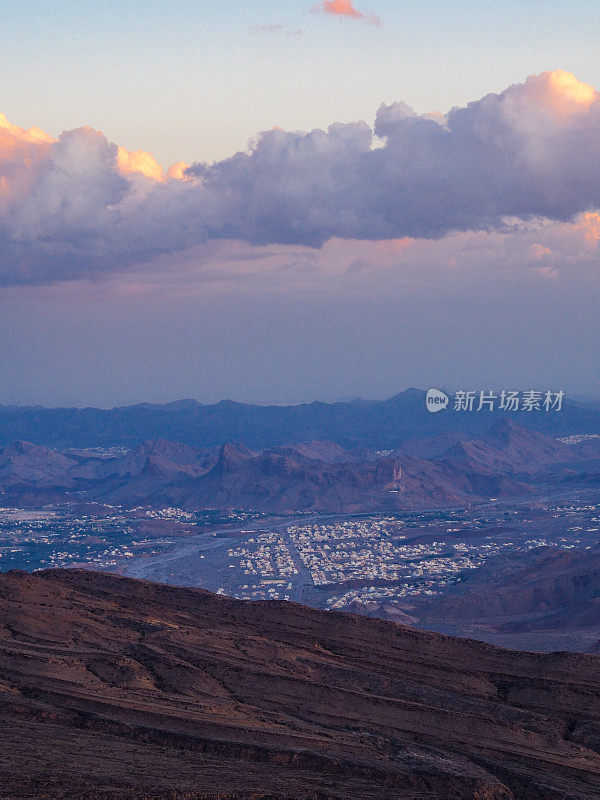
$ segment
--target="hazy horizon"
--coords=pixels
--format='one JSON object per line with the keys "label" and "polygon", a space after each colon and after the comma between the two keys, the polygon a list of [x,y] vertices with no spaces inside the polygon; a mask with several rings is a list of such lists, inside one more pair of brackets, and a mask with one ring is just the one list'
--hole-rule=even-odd
{"label": "hazy horizon", "polygon": [[[41,403],[1,403],[0,407],[31,408],[38,407],[53,410],[75,408],[79,409],[92,408],[99,410],[109,410],[140,405],[155,405],[160,406],[173,405],[181,403],[196,403],[201,406],[229,402],[241,405],[251,405],[261,407],[277,406],[284,407],[321,403],[330,405],[339,403],[346,404],[354,403],[359,404],[363,403],[367,404],[384,402],[411,391],[417,391],[425,393],[429,388],[438,388],[447,393],[451,397],[458,391],[493,392],[500,393],[502,389],[495,386],[470,386],[453,387],[434,385],[425,387],[408,386],[392,393],[381,396],[366,397],[362,396],[343,396],[327,398],[317,396],[308,398],[266,399],[261,401],[246,400],[233,397],[224,397],[209,401],[204,401],[194,397],[179,397],[162,400],[149,401],[143,399],[136,402],[107,405],[80,405],[72,404],[45,405]],[[595,406],[600,405],[600,396],[571,394],[565,391],[564,402]],[[550,387],[518,387],[512,386],[505,391],[516,391],[520,393],[530,390],[545,391]]]}

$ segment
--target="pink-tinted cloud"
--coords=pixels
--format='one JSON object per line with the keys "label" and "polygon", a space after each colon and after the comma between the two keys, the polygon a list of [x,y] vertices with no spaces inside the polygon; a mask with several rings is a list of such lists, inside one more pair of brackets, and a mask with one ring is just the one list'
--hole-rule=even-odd
{"label": "pink-tinted cloud", "polygon": [[357,18],[362,18],[363,14],[358,11],[354,8],[352,0],[324,0],[323,4],[323,8],[326,13],[342,16],[349,16]]}
{"label": "pink-tinted cloud", "polygon": [[331,15],[344,18],[351,18],[370,22],[373,24],[380,24],[380,19],[373,14],[368,13],[366,14],[358,10],[354,5],[353,0],[323,0],[313,7],[313,11],[319,11]]}
{"label": "pink-tinted cloud", "polygon": [[35,171],[34,166],[37,160],[47,152],[50,146],[55,140],[37,128],[24,129],[9,123],[4,114],[0,113],[0,212],[6,212],[9,203],[24,197],[31,188],[35,177]]}
{"label": "pink-tinted cloud", "polygon": [[164,173],[163,167],[159,164],[151,154],[145,151],[128,151],[122,147],[118,147],[118,167],[122,173],[126,175],[138,172],[149,178],[157,180],[161,180]]}
{"label": "pink-tinted cloud", "polygon": [[[327,129],[294,134],[276,128],[261,134],[247,151],[213,164],[176,165],[165,173],[150,153],[126,151],[88,127],[66,132],[56,140],[35,129],[27,131],[0,120],[0,284],[41,283],[119,271],[161,256],[222,240],[235,240],[258,246],[287,245],[320,248],[330,240],[436,240],[455,232],[512,231],[527,222],[549,220],[578,225],[577,246],[584,255],[597,245],[600,202],[600,94],[568,73],[558,71],[543,73],[442,116],[418,115],[402,102],[380,107],[373,130],[367,123],[333,124]],[[552,243],[533,239],[520,257],[521,264],[552,260],[552,255],[536,245],[561,253]]]}

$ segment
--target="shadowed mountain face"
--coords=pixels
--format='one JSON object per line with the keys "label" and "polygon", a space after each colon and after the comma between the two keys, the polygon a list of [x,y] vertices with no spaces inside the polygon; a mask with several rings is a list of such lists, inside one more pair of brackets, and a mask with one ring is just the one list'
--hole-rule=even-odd
{"label": "shadowed mountain face", "polygon": [[385,621],[318,611],[288,603],[244,603],[197,590],[188,590],[81,571],[0,574],[0,726],[2,730],[0,797],[141,800],[179,798],[214,800],[379,800],[532,800],[592,800],[600,795],[600,658],[576,654],[526,654],[411,629]]}
{"label": "shadowed mountain face", "polygon": [[541,627],[562,627],[566,629],[600,625],[600,548],[588,551],[543,549],[539,552],[533,551],[527,563],[503,581],[489,584],[485,569],[473,576],[471,582],[476,586],[457,597],[451,596],[437,603],[434,607],[438,613],[450,613],[453,618],[472,619],[506,619],[502,628],[513,630],[530,630]]}
{"label": "shadowed mountain face", "polygon": [[534,431],[527,430],[511,420],[503,419],[495,423],[479,440],[459,441],[441,457],[453,465],[475,472],[499,474],[522,474],[538,471],[547,466],[558,463],[567,462],[576,457],[576,453],[564,443]]}
{"label": "shadowed mountain face", "polygon": [[244,508],[275,512],[311,510],[349,513],[447,507],[495,497],[521,497],[532,493],[536,487],[564,481],[584,483],[598,466],[595,449],[600,457],[600,440],[587,442],[584,451],[518,425],[514,421],[498,420],[481,439],[468,438],[461,434],[408,443],[397,451],[346,450],[330,442],[312,442],[255,452],[240,444],[225,443],[221,448],[197,448],[161,439],[141,443],[124,456],[98,458],[70,451],[67,457],[43,447],[21,441],[0,450],[0,487],[7,503],[33,505],[73,498],[127,505],[168,503],[191,509]]}
{"label": "shadowed mountain face", "polygon": [[[569,648],[573,646],[595,652],[600,622],[600,546],[587,550],[566,550],[550,548],[540,548],[530,553],[526,563],[521,559],[492,562],[476,572],[462,584],[462,591],[431,602],[423,607],[420,623],[426,627],[447,632],[461,631],[485,640],[498,642],[513,647],[530,647],[548,649]],[[493,575],[497,569],[501,574]]]}
{"label": "shadowed mountain face", "polygon": [[214,464],[216,454],[214,450],[207,449],[200,451],[183,444],[158,439],[154,441],[146,441],[137,446],[122,459],[118,459],[105,465],[104,473],[109,475],[115,471],[119,476],[137,477],[145,475],[168,479],[180,475],[198,476],[208,471]]}
{"label": "shadowed mountain face", "polygon": [[402,455],[371,458],[362,462],[350,455],[345,462],[309,458],[296,448],[278,448],[256,453],[240,445],[225,443],[218,453],[207,451],[201,454],[177,443],[160,441],[143,443],[121,458],[70,461],[46,448],[19,442],[7,449],[26,449],[29,453],[28,465],[8,463],[0,474],[0,484],[5,503],[17,505],[37,505],[73,498],[127,505],[146,504],[174,504],[191,509],[247,508],[275,512],[310,510],[343,512],[388,511],[403,508],[430,508],[456,505],[487,496],[529,493],[529,488],[515,480],[473,470],[473,466],[431,461]]}
{"label": "shadowed mountain face", "polygon": [[72,486],[74,482],[70,473],[77,463],[72,459],[68,458],[47,448],[26,442],[14,442],[0,450],[0,483],[4,486],[8,486],[21,484],[43,486]]}

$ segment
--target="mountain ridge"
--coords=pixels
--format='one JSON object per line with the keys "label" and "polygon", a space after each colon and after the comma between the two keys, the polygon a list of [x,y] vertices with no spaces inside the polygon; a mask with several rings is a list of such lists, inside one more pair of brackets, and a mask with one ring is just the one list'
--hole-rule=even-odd
{"label": "mountain ridge", "polygon": [[[450,408],[439,414],[430,414],[425,407],[425,391],[409,389],[383,401],[322,403],[318,401],[290,406],[259,406],[227,400],[212,404],[202,404],[190,399],[162,404],[144,403],[110,409],[84,408],[44,408],[40,406],[0,406],[0,446],[19,439],[64,449],[70,447],[133,446],[144,440],[164,438],[197,447],[219,446],[228,441],[239,441],[253,450],[285,445],[291,442],[332,441],[345,447],[363,445],[385,449],[394,448],[411,439],[455,431],[480,436],[495,420],[507,415],[503,412],[456,412]],[[562,412],[517,412],[513,415],[520,425],[554,436],[573,434],[600,434],[600,408],[566,400]]]}
{"label": "mountain ridge", "polygon": [[3,753],[0,762],[0,797],[117,800],[201,799],[210,800],[525,800],[594,800],[600,791],[600,659],[594,655],[521,653],[354,615],[320,611],[291,603],[238,601],[195,589],[186,589],[79,570],[52,570],[38,573],[0,573],[0,719],[3,731]]}
{"label": "mountain ridge", "polygon": [[452,438],[438,436],[432,458],[414,456],[414,442],[398,450],[368,451],[361,447],[347,450],[332,442],[310,442],[253,451],[242,443],[226,442],[219,447],[199,448],[163,439],[143,441],[123,455],[99,458],[94,454],[77,453],[64,456],[41,445],[19,442],[0,448],[0,492],[8,504],[34,503],[43,504],[72,498],[118,505],[168,503],[192,510],[233,508],[275,512],[308,510],[347,513],[448,507],[501,497],[525,497],[552,482],[585,480],[600,457],[600,439],[596,445],[597,459],[588,459],[593,445],[581,454],[576,449],[543,434],[525,429],[512,421],[499,420],[480,439],[459,437],[446,451],[439,447],[440,441],[450,445]]}

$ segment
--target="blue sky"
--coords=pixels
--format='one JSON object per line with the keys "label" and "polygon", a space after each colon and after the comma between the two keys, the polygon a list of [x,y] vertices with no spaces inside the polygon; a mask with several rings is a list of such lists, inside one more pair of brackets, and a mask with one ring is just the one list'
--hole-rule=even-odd
{"label": "blue sky", "polygon": [[[103,131],[112,140],[131,149],[150,150],[162,162],[214,160],[244,148],[253,134],[277,125],[293,130],[327,126],[333,120],[372,122],[379,103],[403,100],[420,112],[449,109],[524,79],[528,75],[559,67],[595,86],[600,85],[600,3],[575,0],[468,2],[357,0],[356,8],[378,15],[382,26],[311,13],[312,0],[244,2],[75,0],[7,0],[0,2],[2,109],[10,121],[25,127],[36,125],[53,134],[85,124]],[[258,26],[281,25],[282,31],[274,33],[251,32]],[[302,36],[285,35],[301,29]]]}
{"label": "blue sky", "polygon": [[[445,386],[451,389],[561,389],[572,395],[600,396],[600,92],[600,3],[562,0],[493,2],[354,0],[355,17],[314,12],[315,0],[249,2],[0,0],[0,374],[0,403],[101,406],[192,397],[210,403],[224,397],[253,402],[388,396],[410,386]],[[194,167],[165,174],[148,153],[165,168],[181,160]]]}

